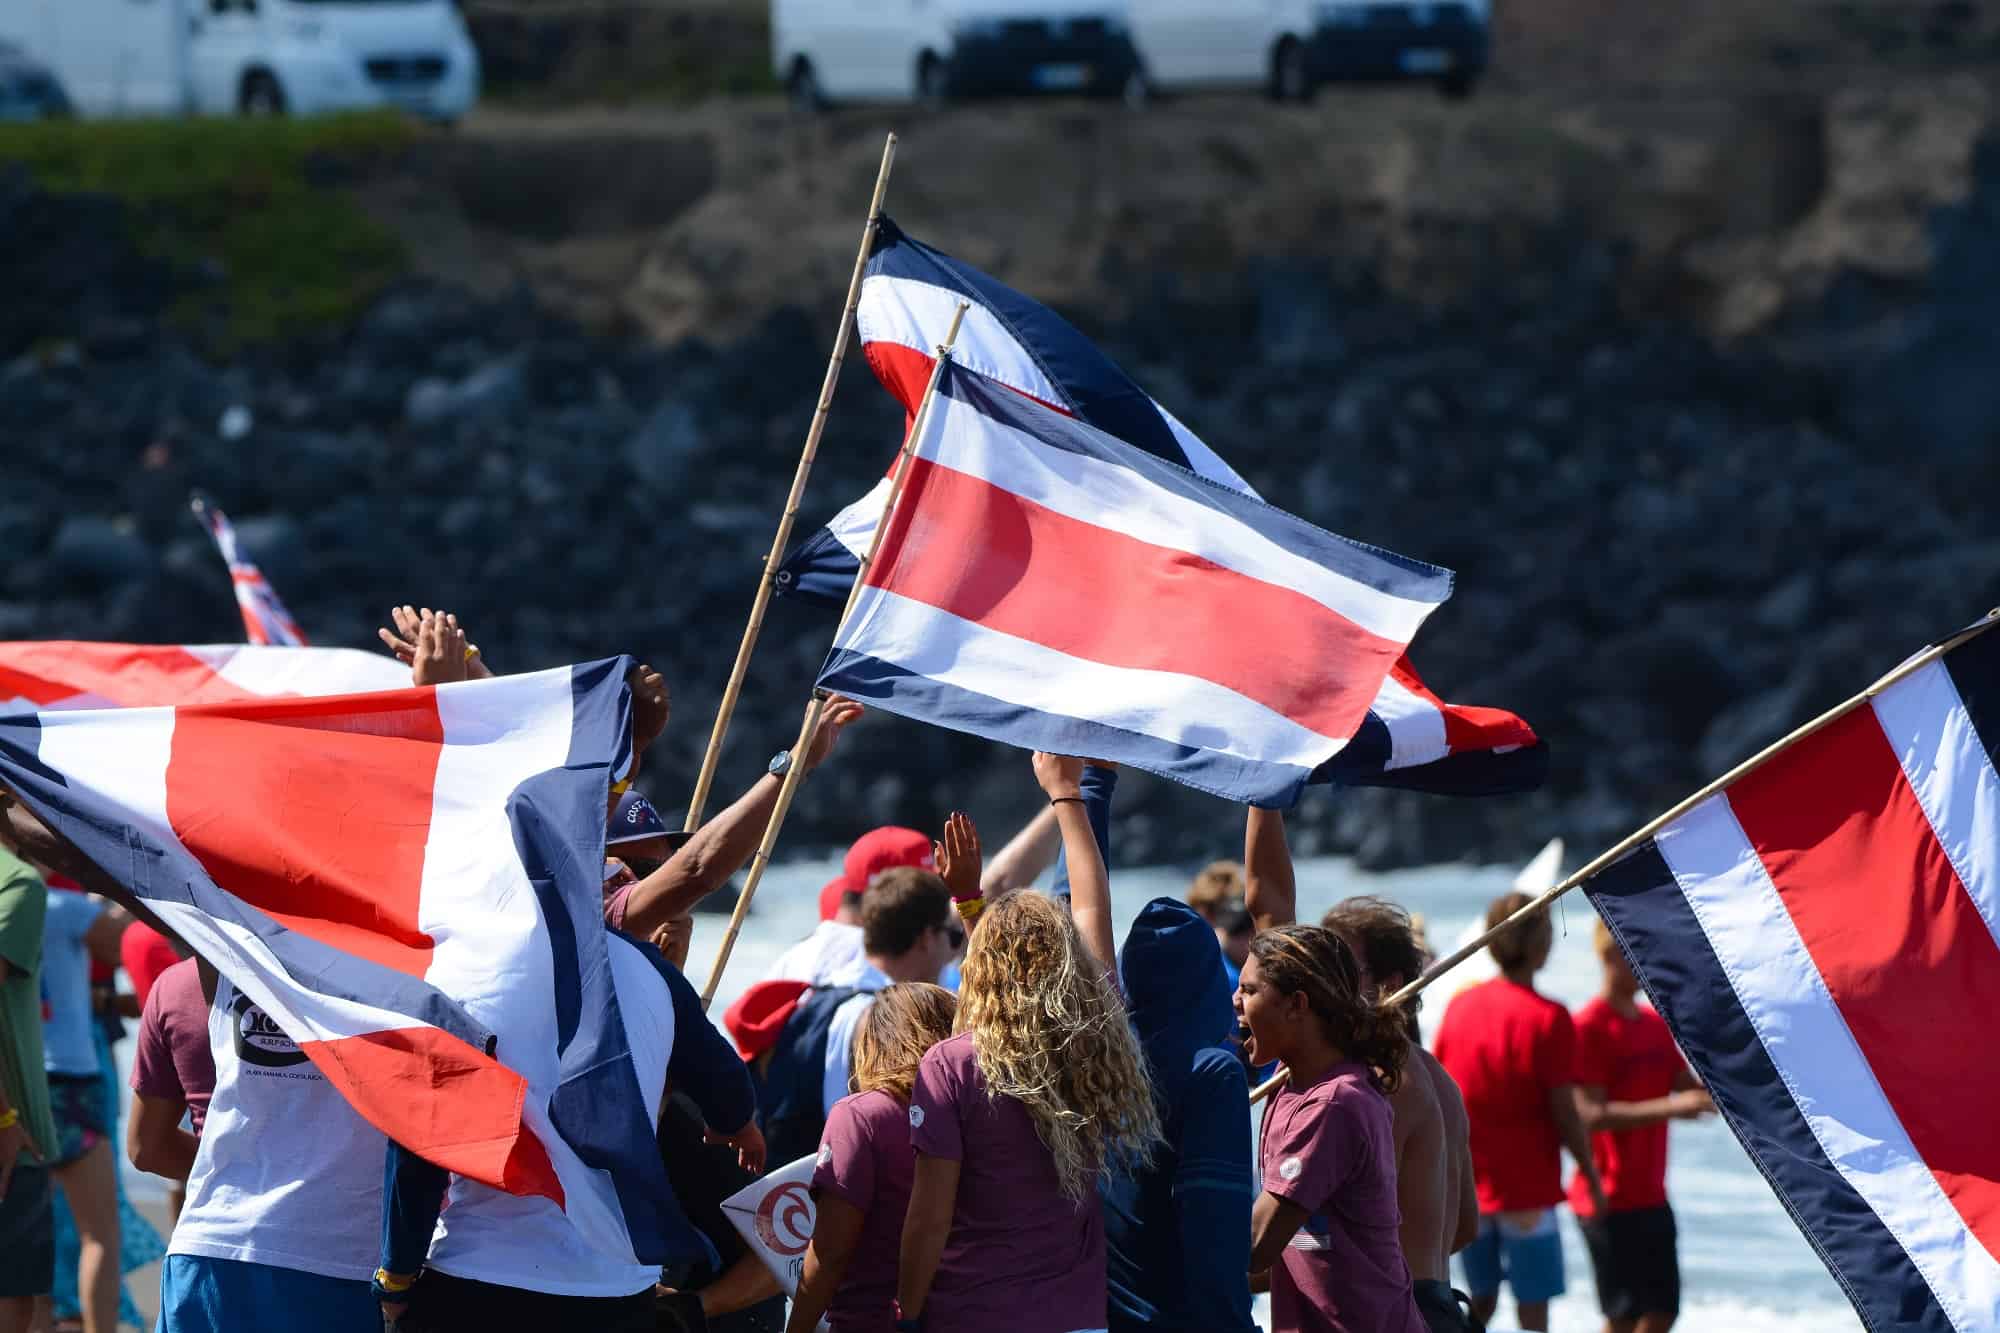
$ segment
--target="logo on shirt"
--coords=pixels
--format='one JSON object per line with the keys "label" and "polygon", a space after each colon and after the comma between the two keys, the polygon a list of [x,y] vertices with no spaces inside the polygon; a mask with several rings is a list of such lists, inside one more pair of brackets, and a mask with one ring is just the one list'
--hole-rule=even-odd
{"label": "logo on shirt", "polygon": [[770,1190],[760,1203],[754,1219],[759,1239],[768,1249],[782,1257],[800,1256],[806,1250],[814,1225],[814,1209],[808,1187],[802,1182],[788,1182]]}
{"label": "logo on shirt", "polygon": [[1284,1159],[1279,1166],[1278,1173],[1281,1178],[1288,1182],[1296,1181],[1302,1175],[1303,1165],[1300,1157],[1292,1156]]}
{"label": "logo on shirt", "polygon": [[909,1110],[910,1123],[913,1129],[921,1128],[925,1120],[925,1113],[922,1107],[912,1103]]}
{"label": "logo on shirt", "polygon": [[231,1006],[234,1016],[233,1042],[238,1058],[246,1064],[268,1068],[292,1067],[310,1059],[277,1024],[245,995],[238,993]]}
{"label": "logo on shirt", "polygon": [[822,1144],[817,1154],[817,1165],[823,1167],[831,1163],[833,1150],[830,1144]]}

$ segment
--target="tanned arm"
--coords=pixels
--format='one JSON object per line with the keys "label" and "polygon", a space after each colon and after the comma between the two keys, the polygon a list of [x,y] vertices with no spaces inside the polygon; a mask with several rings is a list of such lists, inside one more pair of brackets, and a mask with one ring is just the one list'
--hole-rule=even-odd
{"label": "tanned arm", "polygon": [[1253,1275],[1267,1273],[1277,1262],[1292,1238],[1309,1218],[1306,1208],[1265,1191],[1260,1194],[1252,1209],[1252,1245],[1249,1268]]}
{"label": "tanned arm", "polygon": [[1116,961],[1108,874],[1080,792],[1084,760],[1038,752],[1032,757],[1036,776],[1055,811],[1069,872],[1072,919],[1086,947],[1108,971],[1115,975]]}
{"label": "tanned arm", "polygon": [[1245,906],[1259,931],[1293,923],[1296,919],[1296,879],[1281,812],[1250,806],[1247,811],[1244,862],[1245,866]]}
{"label": "tanned arm", "polygon": [[816,1197],[816,1218],[787,1325],[787,1333],[814,1333],[841,1284],[859,1244],[866,1214],[845,1200],[823,1192]]}
{"label": "tanned arm", "polygon": [[925,1307],[950,1230],[961,1173],[961,1162],[917,1153],[912,1191],[900,1244],[897,1298],[905,1319],[919,1319]]}

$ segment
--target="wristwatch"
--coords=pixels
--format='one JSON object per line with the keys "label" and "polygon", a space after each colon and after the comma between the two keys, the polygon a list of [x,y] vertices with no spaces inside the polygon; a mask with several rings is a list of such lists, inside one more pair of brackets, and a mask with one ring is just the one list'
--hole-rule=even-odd
{"label": "wristwatch", "polygon": [[770,775],[782,778],[786,776],[793,764],[793,757],[790,750],[780,750],[770,761],[767,770]]}

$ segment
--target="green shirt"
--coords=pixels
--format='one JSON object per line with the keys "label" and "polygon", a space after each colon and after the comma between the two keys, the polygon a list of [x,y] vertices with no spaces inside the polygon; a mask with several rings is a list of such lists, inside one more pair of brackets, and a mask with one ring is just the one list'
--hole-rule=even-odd
{"label": "green shirt", "polygon": [[0,959],[5,965],[5,980],[0,983],[0,1086],[43,1155],[55,1151],[56,1137],[44,1067],[40,982],[47,891],[38,873],[4,848],[0,848]]}

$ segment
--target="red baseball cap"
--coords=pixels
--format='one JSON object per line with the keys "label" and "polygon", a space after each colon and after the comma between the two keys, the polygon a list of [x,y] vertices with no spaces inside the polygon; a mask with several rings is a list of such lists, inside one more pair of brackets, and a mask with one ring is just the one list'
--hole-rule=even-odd
{"label": "red baseball cap", "polygon": [[876,875],[888,869],[907,866],[934,871],[933,842],[929,835],[914,829],[898,826],[883,826],[864,834],[851,845],[844,859],[845,876],[863,891]]}
{"label": "red baseball cap", "polygon": [[769,980],[755,984],[726,1009],[723,1024],[735,1043],[739,1056],[748,1063],[775,1044],[785,1024],[811,986],[807,982],[792,980]]}
{"label": "red baseball cap", "polygon": [[826,884],[820,892],[818,900],[820,921],[830,921],[836,917],[846,896],[851,893],[858,894],[862,889],[843,872]]}

